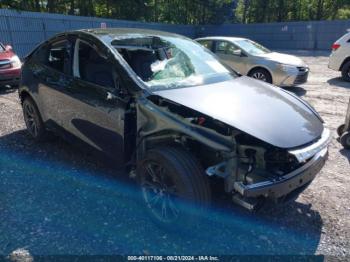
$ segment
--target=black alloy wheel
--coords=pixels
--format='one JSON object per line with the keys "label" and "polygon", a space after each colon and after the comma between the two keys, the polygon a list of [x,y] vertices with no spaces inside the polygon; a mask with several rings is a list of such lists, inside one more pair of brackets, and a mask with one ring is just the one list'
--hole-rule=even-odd
{"label": "black alloy wheel", "polygon": [[142,197],[151,216],[156,222],[162,225],[172,225],[176,223],[183,225],[193,222],[194,217],[190,211],[193,204],[197,207],[192,210],[200,211],[209,205],[211,198],[211,192],[208,180],[200,163],[191,153],[181,148],[173,147],[159,147],[147,151],[144,159],[140,161],[137,172],[142,191]]}
{"label": "black alloy wheel", "polygon": [[31,137],[38,141],[41,141],[47,138],[47,131],[41,118],[40,114],[34,101],[30,97],[26,97],[28,98],[25,98],[22,104],[23,114],[24,119],[27,129],[28,133],[32,136]]}

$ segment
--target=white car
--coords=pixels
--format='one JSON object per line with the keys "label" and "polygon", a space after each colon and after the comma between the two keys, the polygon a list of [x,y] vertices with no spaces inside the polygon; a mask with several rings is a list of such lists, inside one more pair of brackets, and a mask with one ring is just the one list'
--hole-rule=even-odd
{"label": "white car", "polygon": [[347,81],[350,81],[350,32],[346,34],[338,40],[332,45],[332,52],[329,59],[329,63],[328,67],[331,69],[342,72],[342,78]]}
{"label": "white car", "polygon": [[220,59],[223,62],[239,73],[279,86],[293,86],[305,83],[308,79],[309,69],[308,65],[299,58],[295,56],[274,52],[251,40],[245,38],[231,37],[207,37],[197,39],[195,40],[216,54]]}

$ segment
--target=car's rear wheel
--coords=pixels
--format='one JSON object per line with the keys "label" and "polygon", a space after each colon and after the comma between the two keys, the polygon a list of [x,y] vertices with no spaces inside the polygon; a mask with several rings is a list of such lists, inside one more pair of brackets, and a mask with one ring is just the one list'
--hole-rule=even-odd
{"label": "car's rear wheel", "polygon": [[340,142],[345,149],[350,149],[350,132],[345,132],[341,135],[340,139]]}
{"label": "car's rear wheel", "polygon": [[33,138],[37,141],[42,141],[46,139],[47,137],[47,131],[41,117],[37,107],[35,103],[32,98],[28,97],[26,97],[23,102],[22,105],[24,119],[27,129],[28,132],[31,136]]}
{"label": "car's rear wheel", "polygon": [[272,77],[270,73],[265,69],[261,68],[256,68],[258,69],[253,69],[249,74],[249,76],[258,80],[260,80],[268,83],[272,83]]}
{"label": "car's rear wheel", "polygon": [[346,63],[345,63],[342,68],[342,76],[343,80],[348,81],[350,82],[350,61]]}
{"label": "car's rear wheel", "polygon": [[196,208],[203,209],[210,203],[211,197],[211,193],[208,181],[200,164],[189,152],[180,148],[170,147],[159,147],[148,151],[145,157],[138,166],[138,174],[142,190],[142,196],[148,210],[152,217],[157,222],[164,226],[178,224],[191,223],[193,217],[187,213],[188,209],[184,208],[189,203],[196,205]]}

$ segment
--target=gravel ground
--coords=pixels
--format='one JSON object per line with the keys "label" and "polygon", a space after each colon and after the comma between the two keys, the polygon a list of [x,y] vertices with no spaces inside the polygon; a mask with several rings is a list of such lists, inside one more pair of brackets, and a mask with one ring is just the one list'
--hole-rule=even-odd
{"label": "gravel ground", "polygon": [[296,201],[284,206],[273,207],[255,214],[251,214],[237,207],[226,208],[227,202],[205,214],[201,214],[201,221],[195,230],[183,230],[175,227],[172,233],[162,230],[147,219],[133,184],[125,178],[123,172],[116,172],[84,151],[70,145],[60,139],[44,143],[36,144],[27,135],[16,90],[12,89],[0,89],[0,212],[1,216],[0,229],[0,254],[7,255],[16,250],[24,250],[34,254],[211,254],[318,254],[342,256],[350,256],[350,163],[350,151],[343,150],[336,138],[335,130],[344,120],[350,93],[350,83],[343,82],[339,77],[339,73],[327,69],[328,54],[321,52],[299,52],[294,54],[301,56],[311,67],[309,83],[289,89],[310,102],[322,116],[334,135],[330,148],[329,160],[311,185]]}

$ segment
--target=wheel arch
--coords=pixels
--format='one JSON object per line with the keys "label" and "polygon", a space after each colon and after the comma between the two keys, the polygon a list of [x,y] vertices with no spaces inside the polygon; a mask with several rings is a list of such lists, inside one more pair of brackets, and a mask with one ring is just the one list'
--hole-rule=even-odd
{"label": "wheel arch", "polygon": [[345,59],[344,60],[341,65],[339,70],[342,71],[343,70],[343,66],[347,63],[350,62],[350,56]]}
{"label": "wheel arch", "polygon": [[35,103],[35,100],[28,90],[27,90],[23,89],[25,90],[21,90],[20,89],[19,94],[20,100],[22,105],[23,103],[23,102],[27,97],[31,98]]}
{"label": "wheel arch", "polygon": [[[142,141],[137,149],[137,153],[139,160],[143,157],[147,150],[154,148],[161,147],[171,147],[180,148],[190,153],[199,160],[203,166],[211,164],[214,159],[213,163],[217,163],[219,158],[217,154],[219,151],[207,144],[184,133],[177,131],[173,130],[169,130],[165,134],[161,132],[159,133],[155,133],[143,138]],[[207,152],[204,158],[202,153],[200,152]]]}
{"label": "wheel arch", "polygon": [[254,66],[248,71],[247,76],[251,76],[249,75],[255,70],[260,69],[264,70],[268,72],[271,78],[271,79],[273,83],[274,78],[273,80],[273,75],[270,69],[264,66],[260,65],[255,65],[257,66]]}
{"label": "wheel arch", "polygon": [[32,99],[36,107],[37,108],[40,115],[40,116],[45,123],[46,119],[44,113],[44,112],[41,107],[36,98],[27,88],[23,88],[19,90],[19,96],[21,104],[23,104],[24,100],[27,98],[28,98]]}

